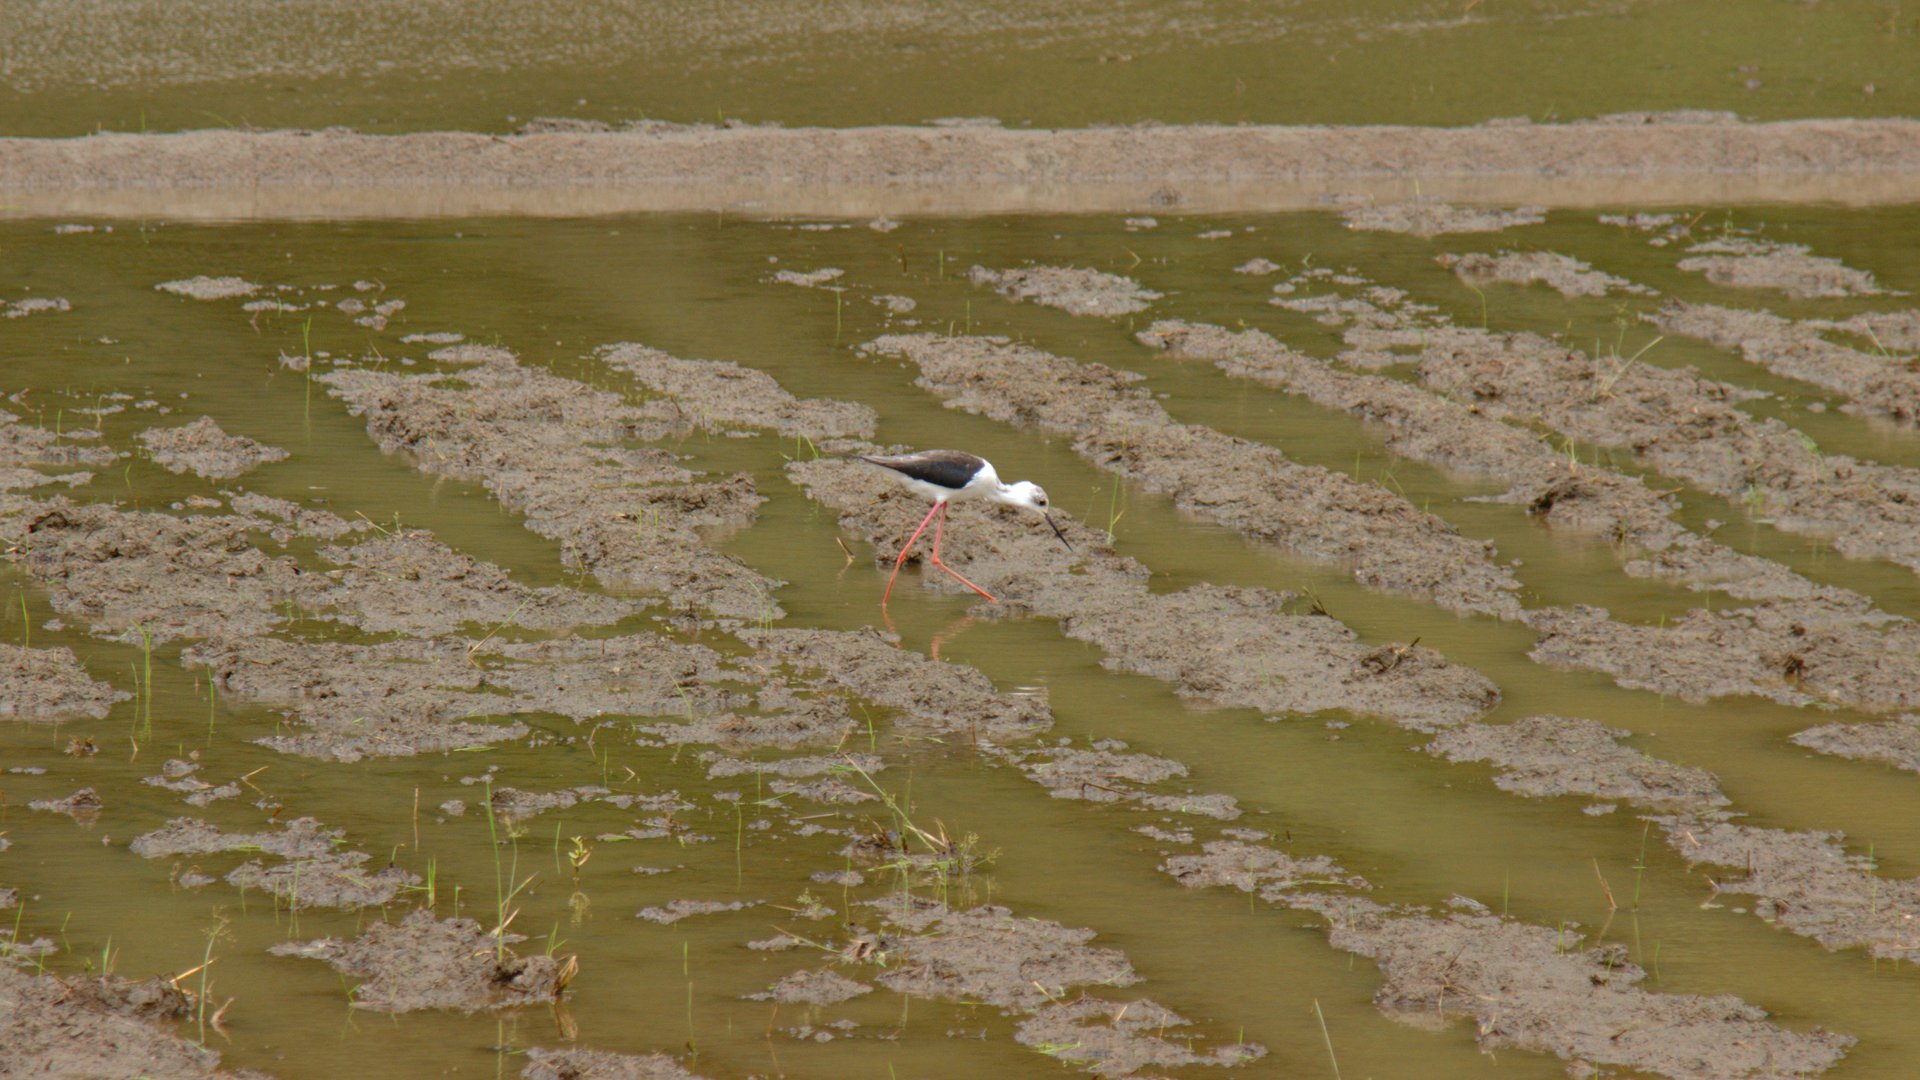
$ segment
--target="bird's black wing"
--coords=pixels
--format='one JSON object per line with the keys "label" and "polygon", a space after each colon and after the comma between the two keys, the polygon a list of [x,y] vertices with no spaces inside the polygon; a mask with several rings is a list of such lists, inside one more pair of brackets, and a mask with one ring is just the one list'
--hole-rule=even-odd
{"label": "bird's black wing", "polygon": [[963,488],[986,463],[982,458],[966,452],[949,450],[932,450],[907,455],[887,456],[880,455],[862,456],[862,460],[894,470],[910,478],[952,490]]}

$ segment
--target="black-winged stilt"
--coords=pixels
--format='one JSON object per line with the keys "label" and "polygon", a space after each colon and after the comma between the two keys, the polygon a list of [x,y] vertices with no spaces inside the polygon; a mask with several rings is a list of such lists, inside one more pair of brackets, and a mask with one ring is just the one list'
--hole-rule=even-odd
{"label": "black-winged stilt", "polygon": [[939,553],[948,504],[956,500],[987,499],[1039,512],[1067,548],[1072,549],[1063,532],[1047,512],[1049,501],[1043,489],[1028,480],[1010,484],[1001,481],[991,463],[974,454],[951,450],[931,450],[898,456],[862,455],[862,460],[895,471],[912,491],[934,502],[934,506],[902,547],[882,601],[885,607],[905,558],[927,525],[939,516],[930,562],[990,602],[998,602],[996,598],[942,562]]}

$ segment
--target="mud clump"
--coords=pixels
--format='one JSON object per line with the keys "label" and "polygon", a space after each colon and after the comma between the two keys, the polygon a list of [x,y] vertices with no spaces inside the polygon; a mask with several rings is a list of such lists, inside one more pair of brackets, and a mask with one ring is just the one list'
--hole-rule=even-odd
{"label": "mud clump", "polygon": [[128,848],[147,859],[200,856],[231,852],[264,853],[280,860],[272,865],[256,858],[231,871],[225,879],[235,887],[265,889],[288,907],[299,909],[322,907],[351,909],[378,906],[392,902],[402,889],[419,884],[419,877],[392,866],[369,872],[365,865],[372,858],[366,853],[342,849],[343,832],[327,829],[311,817],[288,822],[280,829],[248,834],[223,832],[201,819],[181,817],[135,839]]}
{"label": "mud clump", "polygon": [[1242,815],[1233,797],[1216,793],[1165,794],[1142,789],[1187,774],[1186,766],[1176,761],[1142,753],[1125,753],[1118,749],[1081,750],[1069,748],[1053,748],[1018,755],[1020,767],[1027,776],[1047,789],[1053,798],[1097,802],[1123,802],[1150,809],[1232,820]]}
{"label": "mud clump", "polygon": [[754,906],[758,902],[744,901],[733,901],[729,902],[676,899],[662,906],[649,906],[636,913],[636,919],[666,925],[694,916],[742,910]]}
{"label": "mud clump", "polygon": [[1848,398],[1847,411],[1908,421],[1920,418],[1920,375],[1911,366],[1914,357],[1868,353],[1830,342],[1819,334],[1824,324],[1813,322],[1799,323],[1766,312],[1673,301],[1646,317],[1665,332],[1698,338],[1738,353],[1747,361],[1779,375],[1834,391]]}
{"label": "mud clump", "polygon": [[888,922],[900,931],[889,954],[887,969],[874,980],[890,989],[917,997],[980,1002],[1004,1009],[1032,1012],[1075,986],[1125,987],[1141,981],[1121,952],[1089,944],[1096,934],[1090,930],[1069,928],[1044,919],[1018,918],[1006,907],[989,905],[965,910],[926,908],[887,911]]}
{"label": "mud clump", "polygon": [[1797,934],[1810,937],[1831,949],[1862,948],[1875,957],[1912,961],[1920,958],[1920,942],[1912,932],[1920,913],[1920,879],[1891,880],[1874,874],[1875,863],[1868,857],[1850,854],[1841,846],[1838,834],[1816,831],[1791,831],[1740,825],[1725,820],[1657,819],[1667,831],[1668,844],[1691,865],[1709,864],[1737,871],[1713,877],[1716,892],[1756,896],[1755,913]]}
{"label": "mud clump", "polygon": [[852,999],[872,992],[872,987],[845,977],[827,969],[808,969],[789,974],[774,982],[767,991],[747,996],[752,1000],[767,1000],[783,1003],[832,1004]]}
{"label": "mud clump", "polygon": [[1680,1080],[1713,1080],[1728,1076],[1817,1074],[1839,1062],[1854,1039],[1825,1031],[1793,1032],[1768,1023],[1764,1011],[1731,997],[1649,993],[1637,986],[1646,973],[1626,959],[1623,945],[1583,949],[1568,941],[1563,931],[1508,921],[1492,915],[1459,913],[1438,917],[1395,913],[1369,901],[1307,893],[1294,904],[1317,911],[1331,923],[1330,939],[1336,947],[1374,958],[1386,977],[1374,1000],[1384,1010],[1416,1023],[1443,1022],[1460,1014],[1474,1017],[1480,1044],[1487,1049],[1512,1048],[1552,1053],[1568,1061],[1573,1073],[1610,1066],[1657,1073]]}
{"label": "mud clump", "polygon": [[1576,795],[1623,800],[1638,806],[1707,810],[1728,804],[1712,774],[1700,769],[1674,765],[1620,744],[1628,733],[1605,728],[1592,720],[1535,715],[1506,725],[1464,724],[1440,732],[1427,746],[1428,752],[1455,762],[1487,761],[1496,766],[1495,786],[1533,797]]}
{"label": "mud clump", "polygon": [[136,626],[155,642],[219,634],[258,635],[284,623],[286,605],[321,608],[326,579],[303,571],[292,557],[268,555],[251,542],[257,522],[233,515],[180,517],[152,512],[128,512],[98,504],[82,505],[57,498],[0,518],[10,532],[29,536],[31,543],[10,557],[26,572],[44,585],[54,610],[86,622],[93,633],[114,637]]}
{"label": "mud clump", "polygon": [[1677,262],[1678,269],[1703,273],[1709,281],[1729,287],[1774,289],[1800,299],[1837,298],[1883,294],[1870,273],[1850,268],[1836,259],[1812,255],[1806,246],[1739,237],[1729,237],[1696,244],[1687,249],[1690,256]]}
{"label": "mud clump", "polygon": [[875,635],[817,630],[777,629],[741,631],[740,637],[769,661],[791,665],[805,678],[822,687],[850,692],[905,714],[895,723],[904,730],[923,736],[965,734],[990,744],[1006,744],[1039,734],[1051,727],[1052,717],[1042,699],[1000,693],[985,675],[973,668],[938,662]]}
{"label": "mud clump", "polygon": [[1350,875],[1325,856],[1296,858],[1276,849],[1243,841],[1223,840],[1204,843],[1202,853],[1171,856],[1162,863],[1161,870],[1188,888],[1228,887],[1259,896],[1270,902],[1279,902],[1287,892],[1309,885],[1363,889],[1371,887],[1362,877]]}
{"label": "mud clump", "polygon": [[548,1003],[558,1000],[578,968],[573,956],[560,959],[543,954],[521,957],[502,946],[522,939],[517,935],[504,935],[498,940],[470,918],[436,919],[430,911],[417,910],[398,923],[375,923],[354,942],[327,939],[274,946],[270,951],[277,955],[321,960],[348,976],[364,980],[354,988],[352,999],[356,1008],[395,1013],[429,1009],[446,1009],[470,1012]]}
{"label": "mud clump", "polygon": [[183,426],[147,429],[136,435],[137,440],[148,449],[153,461],[174,474],[190,473],[209,479],[233,479],[264,464],[285,460],[289,455],[285,449],[265,445],[249,438],[227,434],[211,417],[204,416]]}
{"label": "mud clump", "polygon": [[504,569],[455,551],[424,530],[389,531],[349,546],[322,548],[321,557],[341,567],[328,573],[338,586],[326,599],[352,612],[355,624],[368,632],[442,636],[467,625],[483,627],[485,633],[509,624],[543,631],[612,624],[642,609],[636,601],[598,595],[563,586],[531,588],[515,583]]}
{"label": "mud clump", "polygon": [[727,362],[686,360],[637,344],[623,343],[601,348],[595,355],[611,366],[626,372],[652,391],[696,405],[689,421],[711,429],[725,430],[728,424],[771,430],[789,438],[802,437],[818,441],[846,437],[872,437],[877,415],[866,405],[825,399],[798,399],[763,372]]}
{"label": "mud clump", "polygon": [[239,276],[223,276],[217,277],[202,275],[191,278],[168,281],[154,286],[157,290],[188,298],[207,301],[244,298],[255,294],[262,287]]}
{"label": "mud clump", "polygon": [[1544,284],[1568,298],[1605,296],[1611,292],[1651,294],[1651,289],[1599,271],[1583,261],[1561,254],[1549,252],[1518,252],[1502,250],[1496,254],[1473,253],[1464,255],[1443,254],[1435,258],[1441,266],[1452,270],[1464,282],[1476,286],[1495,282],[1515,285]]}
{"label": "mud clump", "polygon": [[769,280],[778,283],[810,288],[821,287],[844,275],[844,269],[828,267],[809,272],[803,272],[788,270],[780,270],[773,274]]}
{"label": "mud clump", "polygon": [[77,824],[88,825],[97,820],[103,807],[103,802],[92,787],[84,787],[61,799],[34,800],[28,804],[31,810],[63,814],[72,818]]}
{"label": "mud clump", "polygon": [[1920,772],[1920,718],[1908,716],[1894,720],[1876,723],[1823,725],[1796,734],[1790,738],[1796,744],[1826,754],[1853,759],[1882,761],[1908,771]]}
{"label": "mud clump", "polygon": [[220,1054],[190,1042],[171,1030],[171,1022],[192,1017],[196,999],[163,978],[134,981],[113,977],[93,978],[29,975],[0,963],[0,1046],[5,1046],[5,1071],[12,1076],[84,1077],[159,1076],[189,1080],[261,1080],[258,1073],[233,1074],[218,1069]]}
{"label": "mud clump", "polygon": [[503,349],[454,346],[432,355],[438,360],[469,365],[452,373],[415,375],[351,368],[329,372],[319,378],[356,414],[366,418],[370,434],[389,452],[408,454],[422,471],[481,482],[505,507],[525,515],[529,529],[560,542],[565,563],[587,570],[609,586],[659,592],[677,607],[698,606],[727,618],[763,620],[783,615],[771,596],[778,584],[710,548],[700,529],[749,524],[761,499],[745,474],[710,481],[694,477],[663,450],[625,446],[633,438],[660,438],[689,426],[669,402],[637,407],[612,394],[520,364]]}
{"label": "mud clump", "polygon": [[215,639],[183,650],[182,664],[206,668],[221,693],[288,710],[301,724],[296,731],[261,737],[258,742],[281,752],[345,762],[447,751],[525,736],[528,729],[517,721],[492,724],[473,723],[474,717],[494,717],[531,708],[484,690],[486,675],[457,644],[406,640],[367,645],[328,641],[295,642],[257,637]]}
{"label": "mud clump", "polygon": [[82,717],[103,720],[115,702],[128,699],[131,695],[90,677],[69,648],[40,649],[0,643],[0,720],[53,722]]}
{"label": "mud clump", "polygon": [[1154,301],[1163,298],[1163,294],[1145,288],[1137,282],[1122,276],[1085,268],[1039,266],[998,271],[975,265],[969,272],[969,280],[976,286],[990,287],[1012,302],[1029,301],[1077,315],[1111,317],[1143,311]]}
{"label": "mud clump", "polygon": [[15,319],[43,313],[64,313],[72,310],[70,302],[64,298],[56,297],[30,297],[15,301],[0,301],[0,318]]}
{"label": "mud clump", "polygon": [[524,1080],[702,1080],[697,1075],[686,1070],[671,1058],[661,1054],[638,1056],[575,1047],[555,1048],[532,1047],[526,1051],[527,1063],[520,1074]]}
{"label": "mud clump", "polygon": [[1343,214],[1347,226],[1354,230],[1400,233],[1426,237],[1448,234],[1497,232],[1516,226],[1539,224],[1545,220],[1545,208],[1536,206],[1526,206],[1509,209],[1458,206],[1431,202],[1411,202],[1383,205],[1364,205],[1351,208]]}
{"label": "mud clump", "polygon": [[1514,574],[1493,560],[1490,544],[1468,540],[1446,523],[1382,489],[1320,467],[1295,464],[1273,448],[1202,427],[1175,423],[1162,405],[1137,385],[1142,377],[1096,364],[1084,364],[998,339],[895,334],[869,344],[872,352],[906,359],[920,367],[919,384],[963,411],[1072,436],[1076,451],[1100,467],[1172,496],[1180,508],[1215,520],[1245,534],[1310,557],[1347,565],[1362,584],[1426,598],[1452,611],[1509,615],[1518,608]]}
{"label": "mud clump", "polygon": [[1192,1021],[1146,998],[1122,1003],[1086,996],[1076,1000],[1047,1005],[1017,1025],[1014,1038],[1023,1045],[1036,1048],[1072,1047],[1065,1055],[1082,1063],[1086,1072],[1105,1077],[1128,1077],[1147,1067],[1174,1068],[1200,1066],[1237,1067],[1265,1057],[1265,1047],[1244,1043],[1217,1046],[1204,1053],[1193,1050]]}

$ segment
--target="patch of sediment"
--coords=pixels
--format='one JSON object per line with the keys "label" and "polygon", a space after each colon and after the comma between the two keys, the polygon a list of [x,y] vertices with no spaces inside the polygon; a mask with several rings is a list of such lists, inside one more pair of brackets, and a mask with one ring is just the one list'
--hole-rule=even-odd
{"label": "patch of sediment", "polygon": [[701,529],[749,524],[761,499],[745,474],[711,480],[696,478],[663,449],[627,447],[629,440],[663,437],[686,424],[670,405],[636,406],[619,397],[520,363],[505,349],[455,346],[432,355],[459,368],[415,375],[360,368],[334,370],[319,377],[367,426],[385,451],[407,454],[422,471],[482,482],[504,506],[524,515],[529,528],[561,543],[563,561],[591,573],[609,586],[659,593],[680,609],[693,605],[727,618],[765,620],[782,614],[772,594],[779,584],[712,550],[701,537]]}
{"label": "patch of sediment", "polygon": [[1077,362],[1000,339],[891,334],[869,343],[869,351],[913,362],[922,374],[916,382],[956,409],[1072,437],[1075,450],[1099,466],[1173,498],[1177,506],[1303,555],[1349,566],[1361,584],[1414,595],[1456,612],[1509,615],[1518,609],[1517,582],[1510,569],[1495,562],[1490,544],[1468,540],[1440,519],[1383,490],[1320,467],[1295,464],[1276,449],[1199,426],[1178,424],[1139,383],[1142,377],[1097,364]]}
{"label": "patch of sediment", "polygon": [[1497,232],[1516,226],[1538,224],[1545,220],[1545,208],[1537,206],[1506,208],[1449,205],[1445,202],[1419,201],[1354,206],[1343,213],[1347,226],[1354,230],[1400,233],[1423,237],[1431,237],[1444,234]]}
{"label": "patch of sediment", "polygon": [[1673,301],[1644,317],[1664,331],[1705,340],[1773,373],[1836,392],[1849,399],[1842,410],[1904,421],[1920,420],[1920,372],[1913,369],[1914,356],[1859,351],[1824,339],[1820,331],[1832,323],[1794,321],[1766,312]]}
{"label": "patch of sediment", "polygon": [[147,859],[203,856],[230,852],[261,853],[278,859],[273,864],[255,858],[227,873],[226,880],[235,887],[260,889],[273,893],[279,903],[291,908],[331,907],[355,909],[392,903],[402,890],[420,883],[419,877],[392,865],[369,871],[370,854],[344,849],[344,832],[326,828],[311,817],[286,822],[281,828],[254,833],[225,833],[202,819],[183,817],[133,839],[128,849]]}
{"label": "patch of sediment", "polygon": [[1464,282],[1476,286],[1497,282],[1516,285],[1543,284],[1569,298],[1598,297],[1614,292],[1647,295],[1655,290],[1596,270],[1590,264],[1563,254],[1542,251],[1522,252],[1503,250],[1496,253],[1443,254],[1435,258],[1441,266],[1452,270]]}
{"label": "patch of sediment", "polygon": [[1911,772],[1920,772],[1920,717],[1904,716],[1894,720],[1871,723],[1836,724],[1822,725],[1796,734],[1790,738],[1794,743],[1824,754],[1860,760],[1881,761]]}
{"label": "patch of sediment", "polygon": [[762,214],[906,215],[927,213],[1209,211],[1321,208],[1328,192],[1399,199],[1415,180],[1429,200],[1561,206],[1911,201],[1913,175],[1920,173],[1920,125],[1906,119],[1844,119],[1745,124],[1719,117],[1642,115],[1623,122],[1483,125],[1469,128],[1209,126],[1162,125],[1056,130],[979,126],[820,128],[643,124],[623,132],[550,131],[506,136],[458,131],[375,136],[347,131],[215,131],[0,140],[0,178],[13,212],[57,216],[277,217],[572,216],[645,210],[720,210],[748,204]]}
{"label": "patch of sediment", "polygon": [[628,1055],[576,1047],[553,1048],[531,1047],[525,1053],[527,1062],[520,1075],[526,1080],[702,1080],[664,1054]]}
{"label": "patch of sediment", "polygon": [[1676,263],[1679,270],[1699,272],[1714,283],[1735,288],[1763,288],[1777,290],[1799,299],[1838,298],[1884,294],[1870,273],[1845,266],[1838,259],[1813,255],[1805,245],[1782,243],[1757,238],[1732,236],[1698,243],[1687,248],[1689,256]]}
{"label": "patch of sediment", "polygon": [[131,1077],[160,1076],[190,1080],[262,1080],[259,1073],[234,1074],[219,1069],[220,1054],[208,1047],[192,1043],[174,1031],[171,1024],[193,1016],[197,999],[174,983],[159,977],[138,981],[114,977],[65,977],[52,974],[31,975],[0,963],[0,1046],[5,1047],[5,1071],[14,1076],[59,1077]]}
{"label": "patch of sediment", "polygon": [[1494,782],[1501,789],[1536,797],[1576,795],[1623,800],[1638,806],[1699,811],[1720,808],[1728,803],[1711,772],[1664,762],[1622,745],[1627,732],[1608,729],[1592,720],[1538,715],[1503,725],[1479,724],[1460,725],[1437,734],[1427,745],[1428,752],[1455,762],[1494,761],[1500,767]]}
{"label": "patch of sediment", "polygon": [[1029,301],[1073,314],[1110,317],[1142,311],[1164,295],[1146,288],[1126,277],[1087,268],[1040,266],[1003,270],[974,265],[969,272],[969,279],[974,285],[990,288],[1012,302]]}
{"label": "patch of sediment", "polygon": [[233,479],[264,464],[287,459],[287,450],[266,445],[249,438],[227,434],[211,417],[204,416],[183,426],[145,429],[135,437],[147,449],[153,461],[169,471],[178,474],[190,473],[209,479]]}
{"label": "patch of sediment", "polygon": [[542,953],[520,956],[506,946],[524,939],[518,934],[488,934],[475,920],[464,918],[439,919],[423,908],[396,923],[376,922],[353,942],[329,938],[276,945],[269,950],[277,955],[322,960],[346,976],[362,979],[352,990],[353,1006],[395,1014],[424,1009],[448,1009],[471,1012],[557,1002],[578,969],[574,956],[560,958]]}
{"label": "patch of sediment", "polygon": [[61,647],[46,649],[0,643],[0,719],[40,722],[54,722],[81,717],[103,719],[115,702],[132,696],[90,677],[69,648]]}

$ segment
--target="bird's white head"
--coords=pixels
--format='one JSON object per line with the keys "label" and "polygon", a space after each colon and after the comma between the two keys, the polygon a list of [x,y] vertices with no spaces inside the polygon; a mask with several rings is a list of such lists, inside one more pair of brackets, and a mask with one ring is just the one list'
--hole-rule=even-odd
{"label": "bird's white head", "polygon": [[1047,494],[1040,486],[1030,481],[1020,481],[1009,485],[1003,485],[998,489],[997,498],[1006,504],[1027,508],[1040,513],[1064,545],[1072,550],[1062,530],[1049,514],[1050,503]]}
{"label": "bird's white head", "polygon": [[1013,484],[1003,486],[1000,492],[1000,500],[1009,504],[1039,511],[1044,514],[1049,508],[1048,496],[1040,486],[1030,481],[1020,481]]}

